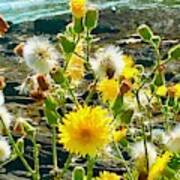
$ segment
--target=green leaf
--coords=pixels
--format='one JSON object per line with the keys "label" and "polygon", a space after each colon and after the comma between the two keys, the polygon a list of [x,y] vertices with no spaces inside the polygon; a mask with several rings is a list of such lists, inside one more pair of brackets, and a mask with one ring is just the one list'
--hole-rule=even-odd
{"label": "green leaf", "polygon": [[75,49],[76,45],[73,41],[69,40],[66,36],[62,35],[59,36],[60,43],[64,52],[67,53],[73,53]]}
{"label": "green leaf", "polygon": [[124,108],[123,112],[122,110],[121,112],[119,118],[120,116],[121,122],[122,122],[126,124],[129,124],[131,121],[132,117],[134,113],[134,110],[129,108],[129,109]]}
{"label": "green leaf", "polygon": [[115,117],[119,114],[120,114],[124,104],[123,101],[123,96],[118,96],[113,105],[112,110]]}
{"label": "green leaf", "polygon": [[177,45],[169,50],[168,55],[169,55],[169,59],[178,60],[180,60],[180,44]]}
{"label": "green leaf", "polygon": [[59,119],[59,114],[55,111],[51,110],[47,108],[45,108],[44,112],[45,110],[45,114],[48,124],[51,125],[56,125],[58,123]]}
{"label": "green leaf", "polygon": [[73,180],[84,180],[85,174],[85,172],[83,168],[81,167],[76,167],[73,172],[72,179]]}
{"label": "green leaf", "polygon": [[137,30],[138,33],[145,42],[150,42],[151,38],[152,40],[153,34],[153,33],[149,26],[148,26],[144,24],[140,26],[139,26]]}
{"label": "green leaf", "polygon": [[175,180],[174,176],[175,178],[176,171],[173,169],[167,166],[164,171],[163,174],[163,176],[167,177],[167,179],[173,179],[174,178]]}
{"label": "green leaf", "polygon": [[173,168],[171,169],[179,170],[180,168],[180,154],[174,154],[174,155],[168,165],[169,165],[169,167]]}
{"label": "green leaf", "polygon": [[121,140],[120,143],[123,147],[128,147],[128,142],[125,138]]}
{"label": "green leaf", "polygon": [[98,10],[96,8],[90,7],[87,11],[85,17],[84,23],[86,28],[90,30],[94,29],[97,25],[98,20],[99,16]]}

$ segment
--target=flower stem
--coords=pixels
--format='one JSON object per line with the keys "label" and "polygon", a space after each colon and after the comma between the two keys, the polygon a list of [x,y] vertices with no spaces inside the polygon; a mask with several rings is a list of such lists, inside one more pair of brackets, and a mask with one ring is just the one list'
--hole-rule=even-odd
{"label": "flower stem", "polygon": [[[147,143],[147,139],[145,130],[145,126],[143,121],[143,117],[141,120],[142,129],[143,137],[143,139],[145,152],[146,164],[147,173],[149,170],[149,161],[148,154]],[[143,108],[139,99],[139,95],[137,91],[136,98],[138,105],[139,111],[142,111]]]}
{"label": "flower stem", "polygon": [[5,129],[7,133],[9,138],[10,144],[12,144],[13,147],[17,155],[20,159],[22,162],[24,166],[27,170],[27,172],[28,170],[31,175],[33,175],[34,171],[33,170],[28,163],[25,158],[24,158],[22,153],[19,149],[10,131],[6,126],[4,123],[4,121],[0,118],[1,121],[3,126],[4,126]]}
{"label": "flower stem", "polygon": [[66,84],[69,92],[76,106],[79,106],[79,103],[72,89],[71,89],[69,81],[66,83]]}
{"label": "flower stem", "polygon": [[119,156],[122,161],[122,162],[124,165],[127,171],[128,175],[130,179],[131,180],[133,180],[133,176],[132,178],[131,172],[126,161],[123,156],[121,150],[119,148],[117,143],[114,144],[114,145],[117,152]]}
{"label": "flower stem", "polygon": [[54,168],[53,166],[53,171],[56,172],[59,170],[58,165],[57,153],[56,138],[56,126],[54,125],[52,125],[52,146],[53,160],[53,164]]}
{"label": "flower stem", "polygon": [[94,159],[93,159],[89,157],[88,156],[87,170],[87,180],[92,180],[93,174],[93,173]]}
{"label": "flower stem", "polygon": [[34,167],[33,180],[40,180],[40,173],[39,168],[40,170],[39,163],[39,146],[36,141],[36,133],[34,133],[32,138],[31,138],[34,148],[33,149],[34,163]]}
{"label": "flower stem", "polygon": [[71,162],[72,156],[72,154],[69,154],[67,159],[65,163],[62,171],[60,177],[60,179],[63,178],[69,167]]}
{"label": "flower stem", "polygon": [[90,33],[88,29],[87,28],[86,35],[86,44],[87,42],[86,47],[86,57],[87,63],[89,63],[90,51]]}
{"label": "flower stem", "polygon": [[147,139],[145,131],[145,126],[143,122],[142,123],[143,137],[143,139],[145,151],[146,165],[147,172],[149,172],[149,159],[147,145]]}

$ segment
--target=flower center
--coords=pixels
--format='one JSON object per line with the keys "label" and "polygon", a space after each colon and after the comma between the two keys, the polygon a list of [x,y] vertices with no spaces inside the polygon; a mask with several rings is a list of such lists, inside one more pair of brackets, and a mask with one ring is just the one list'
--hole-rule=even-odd
{"label": "flower center", "polygon": [[92,139],[92,134],[90,130],[88,129],[82,129],[80,132],[80,136],[83,143],[86,143]]}
{"label": "flower center", "polygon": [[37,51],[37,55],[39,60],[45,60],[50,58],[49,54],[48,54],[47,50],[43,49],[38,49]]}

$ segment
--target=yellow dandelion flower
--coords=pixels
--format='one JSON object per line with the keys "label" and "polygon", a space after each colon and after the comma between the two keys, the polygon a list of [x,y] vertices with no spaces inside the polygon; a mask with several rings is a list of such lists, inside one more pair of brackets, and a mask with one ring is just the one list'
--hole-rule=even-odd
{"label": "yellow dandelion flower", "polygon": [[83,156],[87,155],[91,156],[95,156],[99,152],[111,141],[111,131],[112,129],[110,124],[112,120],[107,110],[104,109],[99,106],[95,107],[90,107],[84,106],[86,107],[80,107],[75,111],[71,112],[64,117],[63,119],[63,123],[59,125],[59,129],[60,133],[59,135],[60,139],[59,142],[63,144],[65,149],[71,153],[79,154]]}
{"label": "yellow dandelion flower", "polygon": [[82,42],[80,42],[77,46],[75,52],[79,55],[73,54],[71,57],[69,61],[69,64],[68,64],[66,72],[67,76],[71,78],[73,82],[74,81],[78,81],[82,79],[84,75],[85,68],[84,67],[84,60],[79,56],[83,56],[84,55],[83,50]]}
{"label": "yellow dandelion flower", "polygon": [[167,165],[171,158],[172,154],[173,153],[171,153],[167,151],[168,152],[165,152],[162,156],[161,158],[160,156],[152,166],[149,172],[148,179],[149,180],[154,180],[162,174]]}
{"label": "yellow dandelion flower", "polygon": [[134,67],[134,61],[132,57],[128,55],[123,55],[123,60],[125,64],[125,66],[123,70],[122,75],[123,76],[128,79],[130,79],[136,77],[139,73],[138,69]]}
{"label": "yellow dandelion flower", "polygon": [[86,9],[86,0],[71,0],[70,3],[70,8],[73,15],[77,18],[81,18],[85,15]]}
{"label": "yellow dandelion flower", "polygon": [[99,177],[96,178],[96,180],[120,180],[120,176],[117,175],[117,174],[105,171],[103,172],[101,172]]}
{"label": "yellow dandelion flower", "polygon": [[139,73],[138,69],[137,69],[134,67],[125,67],[122,73],[122,74],[126,79],[130,79],[136,77]]}
{"label": "yellow dandelion flower", "polygon": [[109,100],[111,101],[115,100],[119,92],[119,86],[118,81],[117,81],[114,79],[105,79],[101,81],[100,81],[97,86],[97,90],[101,93],[102,93],[102,98],[104,102]]}
{"label": "yellow dandelion flower", "polygon": [[159,96],[166,96],[167,92],[167,87],[164,85],[160,86],[159,86],[156,91],[156,94]]}
{"label": "yellow dandelion flower", "polygon": [[125,67],[130,67],[134,66],[134,61],[132,57],[132,56],[127,55],[123,55],[123,60],[125,64]]}
{"label": "yellow dandelion flower", "polygon": [[175,97],[180,98],[180,83],[179,83],[175,85],[174,84],[175,93]]}
{"label": "yellow dandelion flower", "polygon": [[124,128],[120,130],[116,130],[113,134],[113,139],[115,143],[116,141],[116,143],[120,141],[126,136],[127,130],[128,129]]}

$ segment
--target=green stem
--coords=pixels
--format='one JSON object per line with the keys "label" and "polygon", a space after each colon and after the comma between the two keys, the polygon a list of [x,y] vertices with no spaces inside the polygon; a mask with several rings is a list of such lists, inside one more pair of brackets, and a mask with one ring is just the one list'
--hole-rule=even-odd
{"label": "green stem", "polygon": [[94,94],[92,91],[90,91],[85,100],[85,103],[88,104],[92,98]]}
{"label": "green stem", "polygon": [[33,180],[40,180],[40,173],[39,169],[40,171],[39,162],[39,146],[36,141],[36,133],[34,133],[32,138],[31,138],[34,148],[33,149],[34,163],[34,169]]}
{"label": "green stem", "polygon": [[79,106],[79,103],[71,87],[70,88],[70,83],[68,79],[67,78],[66,84],[69,92],[74,102],[77,107]]}
{"label": "green stem", "polygon": [[13,161],[18,157],[16,156],[9,158],[8,160],[0,164],[0,169],[4,167],[6,165]]}
{"label": "green stem", "polygon": [[86,43],[87,41],[86,48],[86,57],[87,63],[89,63],[90,51],[90,33],[88,29],[87,28],[86,35]]}
{"label": "green stem", "polygon": [[67,159],[64,165],[62,172],[60,176],[60,179],[63,178],[69,167],[72,159],[72,154],[69,154]]}
{"label": "green stem", "polygon": [[149,172],[149,159],[147,145],[147,139],[145,131],[145,126],[143,122],[142,123],[143,128],[142,126],[143,134],[143,139],[145,151],[146,165],[147,172]]}
{"label": "green stem", "polygon": [[53,164],[54,168],[53,166],[53,171],[56,172],[59,170],[58,165],[57,152],[56,137],[56,126],[54,125],[52,125],[52,146],[53,160]]}
{"label": "green stem", "polygon": [[147,108],[147,113],[149,122],[150,134],[150,140],[152,140],[152,127],[153,129],[152,124],[152,118],[151,109],[149,105]]}
{"label": "green stem", "polygon": [[[144,123],[142,118],[141,124],[142,126],[143,139],[145,151],[146,164],[147,172],[149,171],[149,161],[148,154],[147,143],[147,139],[145,129]],[[139,93],[136,93],[136,99],[138,103],[138,107],[140,111],[142,110],[142,106],[140,101],[139,98]]]}
{"label": "green stem", "polygon": [[9,138],[10,144],[12,144],[13,147],[17,155],[20,159],[24,166],[27,170],[28,171],[29,171],[32,176],[34,172],[33,170],[30,166],[26,160],[23,156],[23,155],[19,149],[15,141],[14,140],[14,139],[9,129],[5,127],[7,126],[5,125],[3,120],[0,118],[1,121],[3,126],[5,129],[7,133]]}
{"label": "green stem", "polygon": [[87,170],[87,180],[92,180],[93,174],[93,173],[94,159],[93,159],[89,157],[88,156]]}
{"label": "green stem", "polygon": [[122,162],[124,165],[127,171],[128,175],[130,179],[131,180],[133,180],[134,179],[132,175],[131,176],[131,172],[126,161],[123,156],[121,150],[119,148],[117,143],[114,144],[114,145],[117,152],[119,156],[119,157],[122,161]]}

